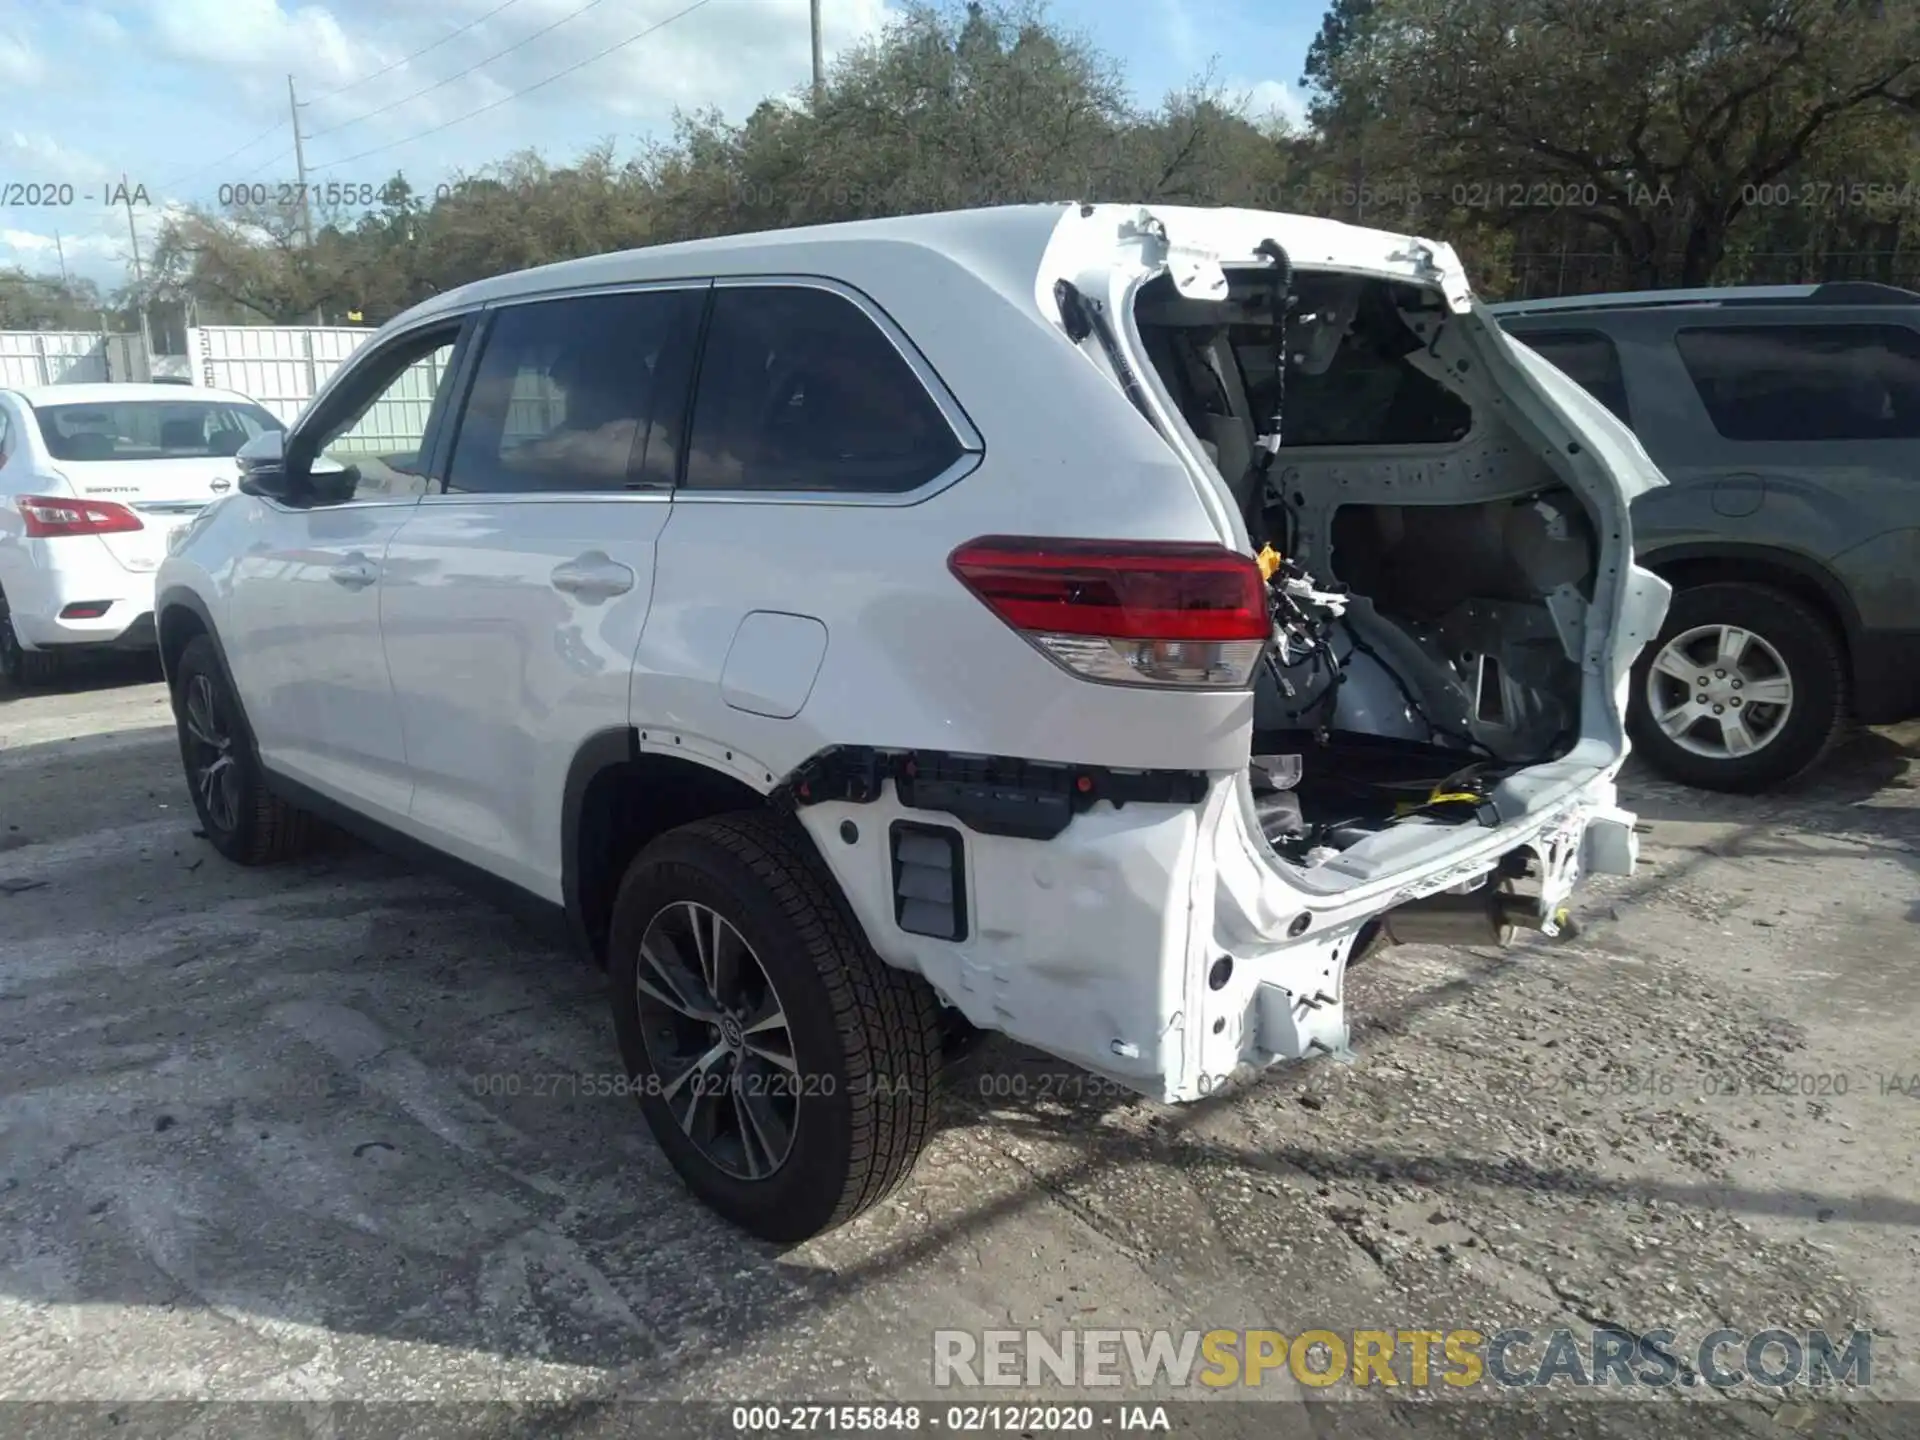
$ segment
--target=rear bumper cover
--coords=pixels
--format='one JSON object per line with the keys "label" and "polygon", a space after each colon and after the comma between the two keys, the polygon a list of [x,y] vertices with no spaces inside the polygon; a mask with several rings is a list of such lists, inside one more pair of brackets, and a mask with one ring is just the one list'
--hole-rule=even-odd
{"label": "rear bumper cover", "polygon": [[[1490,876],[1517,855],[1532,861],[1546,927],[1586,873],[1630,873],[1637,858],[1633,816],[1616,807],[1611,768],[1496,829],[1463,833],[1431,862],[1334,896],[1315,896],[1292,885],[1245,823],[1237,777],[1217,777],[1198,803],[1096,804],[1047,840],[977,833],[953,817],[903,804],[891,781],[869,800],[826,800],[798,810],[877,953],[891,964],[920,973],[976,1026],[1001,1032],[1136,1091],[1170,1103],[1199,1099],[1248,1070],[1347,1048],[1344,969],[1363,926],[1395,906]],[[895,822],[949,826],[960,841],[965,940],[943,940],[907,933],[896,918],[897,873],[887,839]]]}
{"label": "rear bumper cover", "polygon": [[[25,648],[42,649],[79,645],[136,646],[153,641],[154,576],[126,571],[94,536],[40,542],[35,564],[17,569],[7,588],[7,601],[15,630]],[[61,611],[73,603],[107,603],[105,613],[91,618],[61,618]]]}

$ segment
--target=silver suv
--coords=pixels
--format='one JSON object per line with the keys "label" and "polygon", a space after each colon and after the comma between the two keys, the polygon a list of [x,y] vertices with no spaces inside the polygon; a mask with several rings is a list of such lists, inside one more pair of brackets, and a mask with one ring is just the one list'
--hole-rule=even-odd
{"label": "silver suv", "polygon": [[1671,484],[1640,497],[1633,508],[1637,558],[1677,589],[1665,627],[1636,670],[1629,713],[1638,749],[1658,770],[1691,785],[1729,791],[1760,791],[1799,774],[1820,759],[1848,717],[1876,725],[1920,715],[1920,294],[1878,284],[1851,283],[1598,295],[1490,306],[1508,332],[1550,359],[1631,427]]}

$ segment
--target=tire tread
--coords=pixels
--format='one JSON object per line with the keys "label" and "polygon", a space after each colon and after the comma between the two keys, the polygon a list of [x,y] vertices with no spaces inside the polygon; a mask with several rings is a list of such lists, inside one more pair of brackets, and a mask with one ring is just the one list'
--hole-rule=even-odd
{"label": "tire tread", "polygon": [[911,1172],[931,1133],[935,1095],[942,1068],[942,1035],[938,1001],[922,978],[888,965],[875,954],[839,892],[836,881],[791,820],[773,813],[743,812],[696,821],[671,833],[672,837],[698,838],[724,851],[745,867],[791,924],[793,936],[813,966],[829,1000],[844,1048],[852,1136],[846,1185],[820,1231],[841,1226],[891,1195]]}

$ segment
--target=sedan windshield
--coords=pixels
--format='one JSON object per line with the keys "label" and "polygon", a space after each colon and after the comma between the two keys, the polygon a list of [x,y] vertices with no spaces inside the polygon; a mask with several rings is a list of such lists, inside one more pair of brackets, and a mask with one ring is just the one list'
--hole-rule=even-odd
{"label": "sedan windshield", "polygon": [[37,418],[51,456],[57,460],[76,462],[108,462],[232,456],[250,439],[266,430],[284,430],[283,422],[256,404],[205,400],[132,400],[93,404],[61,404],[36,407]]}

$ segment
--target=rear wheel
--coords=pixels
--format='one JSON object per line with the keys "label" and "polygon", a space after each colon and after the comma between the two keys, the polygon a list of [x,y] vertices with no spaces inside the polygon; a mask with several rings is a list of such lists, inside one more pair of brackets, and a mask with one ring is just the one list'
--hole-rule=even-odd
{"label": "rear wheel", "polygon": [[0,678],[21,688],[49,683],[59,674],[60,658],[55,652],[26,650],[21,644],[12,624],[11,614],[4,594],[0,594]]}
{"label": "rear wheel", "polygon": [[1636,663],[1629,716],[1636,745],[1662,775],[1700,788],[1739,793],[1756,793],[1793,778],[1818,761],[1839,733],[1845,717],[1846,689],[1842,642],[1822,618],[1797,598],[1764,585],[1724,581],[1678,592],[1661,633]]}
{"label": "rear wheel", "polygon": [[222,855],[241,864],[258,865],[293,858],[309,844],[310,816],[270,792],[258,763],[244,714],[230,687],[211,638],[200,634],[186,644],[175,672],[173,703],[182,757],[195,809],[206,837]]}
{"label": "rear wheel", "polygon": [[793,1243],[844,1223],[888,1195],[909,1173],[928,1136],[943,1047],[939,1006],[923,980],[885,965],[867,945],[803,833],[778,816],[745,814],[698,822],[663,835],[632,863],[616,897],[609,944],[611,999],[622,1054],[651,1130],[687,1186],[726,1219],[765,1239]]}

